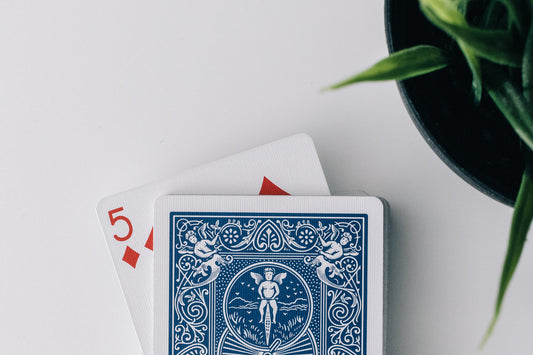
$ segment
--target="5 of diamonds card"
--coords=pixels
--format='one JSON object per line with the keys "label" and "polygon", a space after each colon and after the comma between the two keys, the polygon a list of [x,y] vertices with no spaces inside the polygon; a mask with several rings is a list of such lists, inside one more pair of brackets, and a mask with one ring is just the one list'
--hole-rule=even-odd
{"label": "5 of diamonds card", "polygon": [[153,348],[153,244],[160,242],[153,235],[153,207],[155,199],[160,196],[170,194],[254,194],[277,195],[283,194],[306,195],[329,195],[329,190],[312,140],[307,134],[299,134],[240,153],[182,173],[162,181],[106,197],[99,202],[97,211],[132,317],[144,354],[151,355]]}
{"label": "5 of diamonds card", "polygon": [[157,200],[155,208],[155,234],[159,243],[155,245],[155,307],[154,332],[155,354],[211,354],[216,355],[263,354],[299,354],[381,354],[383,350],[383,266],[384,204],[376,197],[214,196],[164,196]]}

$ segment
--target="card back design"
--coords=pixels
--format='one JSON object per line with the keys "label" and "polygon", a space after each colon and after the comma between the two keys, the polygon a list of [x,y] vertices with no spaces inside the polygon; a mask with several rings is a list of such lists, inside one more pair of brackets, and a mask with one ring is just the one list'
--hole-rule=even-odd
{"label": "card back design", "polygon": [[169,281],[168,354],[212,354],[220,355],[261,354],[330,355],[366,354],[367,240],[368,214],[235,213],[217,212],[170,212]]}

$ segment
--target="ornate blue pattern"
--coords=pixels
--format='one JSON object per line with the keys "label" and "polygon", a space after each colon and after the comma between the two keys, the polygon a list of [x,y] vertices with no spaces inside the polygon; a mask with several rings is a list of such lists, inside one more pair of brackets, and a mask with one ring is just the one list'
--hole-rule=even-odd
{"label": "ornate blue pattern", "polygon": [[170,213],[170,277],[169,354],[175,355],[212,354],[313,355],[317,354],[338,355],[355,355],[366,354],[365,342],[366,308],[366,261],[367,215],[314,215],[284,214]]}

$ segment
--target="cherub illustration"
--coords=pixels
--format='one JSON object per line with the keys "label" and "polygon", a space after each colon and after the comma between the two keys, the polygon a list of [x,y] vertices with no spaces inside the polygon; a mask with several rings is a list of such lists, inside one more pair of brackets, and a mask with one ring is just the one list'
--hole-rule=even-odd
{"label": "cherub illustration", "polygon": [[220,273],[220,267],[228,264],[232,261],[227,257],[225,258],[218,254],[218,248],[214,247],[218,237],[216,236],[209,240],[206,230],[206,223],[202,227],[198,228],[198,233],[202,239],[198,239],[197,234],[194,230],[189,230],[185,235],[185,237],[191,245],[184,244],[177,252],[181,254],[193,254],[201,259],[201,264],[193,268],[194,272],[192,274],[193,278],[200,274],[205,278],[198,282],[190,281],[190,286],[186,286],[182,287],[178,297],[177,302],[182,305],[184,304],[183,299],[186,292],[192,289],[204,286],[217,279],[217,278]]}
{"label": "cherub illustration", "polygon": [[327,259],[334,260],[340,259],[345,253],[344,245],[345,247],[353,239],[350,233],[344,232],[339,242],[335,241],[336,240],[324,241],[320,236],[320,241],[323,248],[329,248],[321,251],[319,253],[327,258]]}
{"label": "cherub illustration", "polygon": [[207,269],[210,265],[214,270],[215,263],[224,264],[225,262],[220,255],[217,254],[218,250],[216,247],[212,248],[211,247],[215,246],[218,236],[211,239],[209,239],[205,231],[206,227],[205,223],[201,228],[198,229],[198,233],[201,238],[199,241],[196,231],[190,230],[184,235],[191,245],[186,245],[178,252],[182,254],[193,253],[198,257],[204,259],[212,258],[208,261],[203,261],[199,267],[195,269],[193,276],[197,276],[200,272],[203,276],[207,276]]}
{"label": "cherub illustration", "polygon": [[188,241],[194,246],[194,254],[201,258],[208,258],[219,251],[215,248],[211,249],[210,247],[214,246],[219,236],[216,236],[210,240],[205,233],[205,229],[206,225],[205,225],[198,229],[198,233],[201,235],[202,239],[198,240],[197,236],[195,231],[191,230],[187,232],[185,236]]}
{"label": "cherub illustration", "polygon": [[350,255],[355,256],[359,254],[352,245],[352,247],[345,248],[346,245],[352,241],[352,235],[346,231],[342,234],[339,242],[336,241],[340,233],[338,229],[332,226],[332,233],[331,240],[325,241],[320,237],[321,248],[319,248],[319,255],[313,260],[312,264],[318,266],[319,277],[324,277],[328,269],[330,273],[330,277],[337,277],[344,278],[343,272],[344,270],[338,267],[334,262],[340,259],[345,255]]}
{"label": "cherub illustration", "polygon": [[267,267],[264,271],[265,278],[258,273],[250,272],[251,276],[255,281],[255,283],[259,285],[258,292],[261,298],[261,301],[259,309],[261,317],[260,322],[261,324],[263,321],[264,315],[267,304],[272,308],[272,321],[274,324],[276,323],[277,307],[276,297],[280,294],[279,285],[281,285],[283,281],[286,277],[287,273],[283,272],[278,274],[274,277],[275,269],[271,267]]}
{"label": "cherub illustration", "polygon": [[[342,233],[339,242],[335,241],[339,238],[340,230],[331,225],[332,232],[331,239],[326,242],[320,237],[321,247],[319,247],[319,255],[315,257],[310,264],[317,267],[317,274],[320,280],[325,284],[338,289],[348,292],[352,297],[352,307],[355,307],[359,301],[359,297],[354,290],[348,287],[352,279],[346,279],[344,273],[345,269],[341,267],[341,258],[344,256],[355,256],[359,254],[355,246],[351,245],[346,248],[345,246],[352,241],[352,235],[347,232]],[[337,281],[331,280],[337,277]],[[338,279],[343,280],[341,283]]]}

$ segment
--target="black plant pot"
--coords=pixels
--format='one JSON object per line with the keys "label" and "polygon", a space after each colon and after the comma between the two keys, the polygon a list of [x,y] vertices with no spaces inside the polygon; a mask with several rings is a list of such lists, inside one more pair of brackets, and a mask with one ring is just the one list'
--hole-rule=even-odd
{"label": "black plant pot", "polygon": [[475,104],[471,84],[471,74],[460,52],[448,36],[428,22],[419,9],[418,0],[385,0],[385,23],[389,51],[393,52],[416,45],[425,44],[433,45],[446,49],[455,57],[450,67],[419,77],[398,82],[398,86],[405,105],[418,129],[435,152],[455,173],[480,191],[497,200],[513,207],[519,187],[524,166],[519,138],[488,96],[484,95],[479,105]]}

